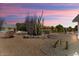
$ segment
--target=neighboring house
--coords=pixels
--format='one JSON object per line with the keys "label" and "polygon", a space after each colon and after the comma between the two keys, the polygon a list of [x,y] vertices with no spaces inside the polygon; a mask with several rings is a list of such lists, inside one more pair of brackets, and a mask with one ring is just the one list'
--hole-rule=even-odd
{"label": "neighboring house", "polygon": [[14,31],[16,29],[16,25],[14,24],[3,24],[2,28],[3,32],[4,30],[7,31]]}

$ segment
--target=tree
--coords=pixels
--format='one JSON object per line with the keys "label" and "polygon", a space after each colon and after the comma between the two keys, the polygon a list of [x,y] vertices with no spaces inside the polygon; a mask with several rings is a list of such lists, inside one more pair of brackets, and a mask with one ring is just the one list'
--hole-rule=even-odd
{"label": "tree", "polygon": [[59,32],[64,32],[64,27],[63,26],[59,24],[59,25],[56,26],[56,31]]}
{"label": "tree", "polygon": [[67,31],[67,28],[64,28],[64,32],[66,35]]}
{"label": "tree", "polygon": [[51,27],[47,26],[44,26],[43,29],[43,33],[46,34],[50,34],[51,30]]}
{"label": "tree", "polygon": [[0,31],[2,28],[2,26],[4,22],[4,18],[0,17]]}
{"label": "tree", "polygon": [[56,30],[54,26],[51,26],[51,30],[52,32],[56,32]]}
{"label": "tree", "polygon": [[25,27],[24,23],[16,23],[17,30],[24,31],[26,31],[26,27]]}
{"label": "tree", "polygon": [[51,30],[54,30],[54,26],[51,26]]}
{"label": "tree", "polygon": [[70,25],[67,29],[69,32],[73,31],[73,29]]}

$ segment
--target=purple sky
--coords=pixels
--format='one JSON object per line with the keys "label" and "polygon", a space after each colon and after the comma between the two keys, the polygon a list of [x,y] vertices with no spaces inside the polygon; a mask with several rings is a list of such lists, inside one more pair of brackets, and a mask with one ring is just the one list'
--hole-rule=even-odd
{"label": "purple sky", "polygon": [[43,18],[45,19],[44,24],[44,25],[49,26],[54,26],[58,24],[61,24],[66,27],[70,26],[74,27],[77,23],[73,23],[72,21],[74,18],[74,16],[75,18],[78,13],[79,15],[79,4],[75,3],[77,4],[73,4],[69,3],[71,4],[64,3],[66,4],[62,3],[48,3],[50,4],[46,3],[40,3],[42,4],[36,3],[24,3],[26,4],[22,3],[15,3],[17,4],[12,3],[14,4],[10,3],[9,4],[7,3],[8,4],[4,3],[5,4],[0,3],[0,17],[6,18],[4,19],[8,22],[6,23],[15,24],[17,22],[23,22],[24,21],[26,16],[27,16],[27,15],[29,11],[30,15],[34,15],[35,14],[39,16],[40,14],[41,16],[42,9],[44,13],[43,14]]}

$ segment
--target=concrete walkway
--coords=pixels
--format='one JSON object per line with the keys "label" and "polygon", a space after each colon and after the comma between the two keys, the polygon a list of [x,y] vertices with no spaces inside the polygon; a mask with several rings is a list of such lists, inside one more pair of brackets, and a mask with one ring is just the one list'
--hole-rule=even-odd
{"label": "concrete walkway", "polygon": [[71,40],[69,42],[69,54],[67,55],[74,56],[78,56],[79,54],[79,40],[77,39],[77,35],[76,34],[72,34],[71,36]]}

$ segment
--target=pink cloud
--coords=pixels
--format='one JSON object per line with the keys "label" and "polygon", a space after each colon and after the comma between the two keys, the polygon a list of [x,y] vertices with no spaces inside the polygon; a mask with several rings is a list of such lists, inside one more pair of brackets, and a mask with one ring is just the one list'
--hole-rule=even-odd
{"label": "pink cloud", "polygon": [[0,10],[0,16],[12,15],[10,14],[15,15],[22,16],[26,16],[29,11],[31,15],[36,14],[38,14],[39,11],[39,15],[41,10],[38,10],[27,8],[13,7],[4,6],[3,5],[2,10]]}
{"label": "pink cloud", "polygon": [[[3,6],[1,11],[0,9],[0,16],[4,16],[12,14],[13,15],[26,16],[28,11],[32,13],[30,14],[36,14],[41,15],[41,10],[35,9],[22,8],[18,7],[12,7],[4,6]],[[67,16],[73,16],[77,14],[78,14],[78,10],[74,9],[76,10],[43,10],[44,12],[44,16],[50,15],[54,15]]]}
{"label": "pink cloud", "polygon": [[72,17],[68,18],[62,17],[64,18],[59,17],[61,18],[49,20],[45,20],[44,23],[45,26],[54,26],[60,24],[64,25],[62,26],[68,26],[66,27],[70,26],[71,23],[71,27],[74,23],[72,23],[73,18]]}
{"label": "pink cloud", "polygon": [[63,20],[45,20],[44,23],[44,25],[49,26],[47,25],[51,26],[59,24],[62,24],[66,22]]}
{"label": "pink cloud", "polygon": [[76,14],[78,14],[78,10],[44,10],[44,14],[45,13],[44,15],[56,15],[68,16],[72,16]]}
{"label": "pink cloud", "polygon": [[18,22],[14,21],[7,21],[4,23],[11,24],[16,24]]}
{"label": "pink cloud", "polygon": [[[63,24],[73,20],[73,19],[79,12],[79,10],[78,9],[75,9],[71,10],[43,10],[44,11],[43,16],[56,15],[62,16],[58,18],[60,19],[55,19],[49,20],[51,19],[45,20],[44,25],[52,25]],[[25,16],[27,16],[27,13],[28,11],[31,12],[31,15],[38,14],[36,15],[41,15],[42,10],[35,9],[24,8],[14,7],[3,6],[2,9],[1,11],[0,9],[0,17],[4,17],[10,15],[15,15],[20,17]],[[15,24],[17,22],[21,22],[23,20],[21,19],[17,20],[19,21],[14,21],[10,20],[12,21],[6,21],[11,24]],[[1,8],[1,7],[0,6],[0,8]],[[66,20],[67,20],[67,21],[66,22]]]}

